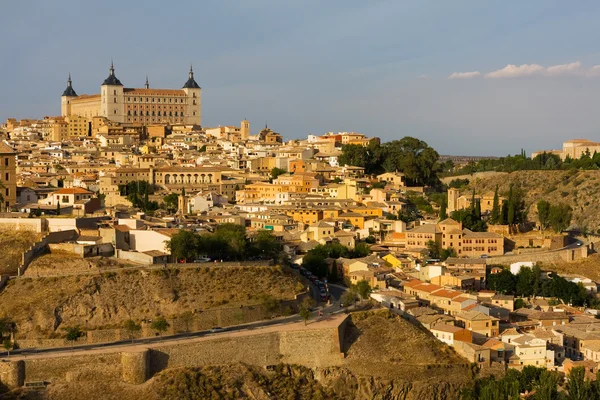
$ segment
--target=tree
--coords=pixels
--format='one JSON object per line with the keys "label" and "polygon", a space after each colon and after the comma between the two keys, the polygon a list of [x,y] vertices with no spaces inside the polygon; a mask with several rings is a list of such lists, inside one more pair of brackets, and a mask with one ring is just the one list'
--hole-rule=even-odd
{"label": "tree", "polygon": [[541,399],[554,400],[558,399],[558,388],[560,379],[557,373],[548,370],[544,370],[540,373],[537,385],[534,386],[535,394],[535,399]]}
{"label": "tree", "polygon": [[172,236],[170,240],[167,241],[166,245],[172,255],[174,262],[178,262],[179,260],[183,260],[187,261],[195,259],[198,255],[198,249],[199,235],[193,232],[185,230],[181,230]]}
{"label": "tree", "polygon": [[440,253],[440,258],[443,262],[444,261],[451,257],[457,257],[457,253],[456,253],[455,249],[451,248],[445,248],[447,249],[442,249]]}
{"label": "tree", "polygon": [[57,216],[61,215],[61,212],[60,199],[58,199],[57,202],[56,214]]}
{"label": "tree", "polygon": [[514,306],[515,310],[526,307],[526,305],[525,301],[521,298],[516,298],[514,302]]}
{"label": "tree", "polygon": [[270,172],[271,176],[271,181],[272,181],[278,178],[279,176],[287,173],[287,170],[275,167],[273,168],[272,168]]}
{"label": "tree", "polygon": [[124,322],[123,326],[124,328],[128,333],[131,339],[131,340],[133,344],[134,338],[134,334],[138,332],[142,329],[141,325],[136,323],[131,319],[129,319]]}
{"label": "tree", "polygon": [[533,273],[531,268],[525,267],[521,267],[516,277],[516,281],[515,294],[519,296],[529,297],[534,294],[533,291],[533,287],[531,284],[533,281]]}
{"label": "tree", "polygon": [[175,193],[171,193],[169,194],[162,199],[165,204],[166,209],[171,212],[176,212],[178,208],[178,201],[179,195]]}
{"label": "tree", "polygon": [[508,206],[507,221],[508,225],[513,225],[515,222],[515,201],[513,195],[513,185],[511,184],[510,186],[508,200]]}
{"label": "tree", "polygon": [[307,322],[310,317],[311,313],[310,310],[303,305],[302,305],[299,310],[299,314],[304,321],[305,323],[305,327],[307,324]]}
{"label": "tree", "polygon": [[549,211],[548,220],[549,224],[555,232],[559,233],[568,228],[570,225],[572,217],[572,209],[569,205],[565,204],[551,205]]}
{"label": "tree", "polygon": [[430,240],[427,243],[427,248],[429,252],[429,257],[435,259],[441,258],[440,257],[441,249],[439,243],[435,242],[437,241]]}
{"label": "tree", "polygon": [[371,247],[368,243],[360,242],[355,245],[355,248],[350,251],[351,258],[360,258],[368,256],[370,253],[370,247]]}
{"label": "tree", "polygon": [[567,375],[568,380],[566,385],[566,389],[569,393],[568,398],[570,400],[587,400],[592,398],[591,385],[589,380],[585,376],[585,367],[573,367],[569,372],[568,377]]}
{"label": "tree", "polygon": [[356,285],[356,289],[359,295],[363,300],[367,299],[372,290],[369,284],[366,280],[360,280]]}
{"label": "tree", "polygon": [[475,203],[474,213],[474,217],[477,221],[481,221],[481,215],[482,217],[481,210],[481,200],[479,199],[477,199]]}
{"label": "tree", "polygon": [[73,346],[75,341],[83,335],[83,333],[80,327],[79,326],[75,326],[73,327],[68,327],[64,330],[66,331],[65,339],[71,342],[72,346]]}
{"label": "tree", "polygon": [[248,252],[263,259],[273,259],[277,260],[281,254],[283,247],[281,243],[277,238],[271,231],[267,230],[260,230],[253,239],[253,240]]}
{"label": "tree", "polygon": [[9,339],[11,338],[5,338],[3,342],[3,347],[7,352],[7,353],[10,358],[10,351],[13,347],[13,342]]}
{"label": "tree", "polygon": [[490,217],[490,223],[493,224],[498,224],[500,223],[501,211],[499,203],[498,186],[497,184],[494,194],[493,202],[493,206]]}
{"label": "tree", "polygon": [[151,325],[151,328],[156,331],[161,335],[169,329],[170,325],[166,319],[164,317],[160,316],[153,321]]}
{"label": "tree", "polygon": [[328,277],[328,281],[331,283],[337,283],[339,279],[339,272],[338,268],[337,263],[336,261],[333,261],[331,268],[330,273]]}
{"label": "tree", "polygon": [[440,221],[442,221],[448,218],[447,212],[446,210],[447,208],[446,201],[443,201],[441,204],[440,208],[439,217]]}
{"label": "tree", "polygon": [[342,295],[340,300],[342,304],[346,306],[347,307],[352,304],[353,304],[357,301],[357,297],[355,292],[350,290],[346,290]]}
{"label": "tree", "polygon": [[544,230],[549,226],[550,216],[550,211],[551,207],[549,202],[545,200],[540,200],[537,204],[538,219],[541,227],[543,231]]}

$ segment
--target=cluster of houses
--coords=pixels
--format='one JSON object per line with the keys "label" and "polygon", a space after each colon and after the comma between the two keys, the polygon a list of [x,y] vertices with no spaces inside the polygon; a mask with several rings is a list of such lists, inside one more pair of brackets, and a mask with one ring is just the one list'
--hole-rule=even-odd
{"label": "cluster of houses", "polygon": [[515,297],[484,289],[462,290],[455,286],[437,284],[414,278],[409,275],[397,275],[396,286],[373,291],[371,297],[385,307],[429,331],[434,337],[452,347],[465,358],[482,366],[489,366],[496,362],[510,368],[520,369],[526,366],[534,366],[567,372],[575,366],[583,366],[590,377],[594,376],[600,365],[600,320],[596,318],[595,311],[563,304],[553,306],[544,298],[525,299],[528,307],[515,309]]}

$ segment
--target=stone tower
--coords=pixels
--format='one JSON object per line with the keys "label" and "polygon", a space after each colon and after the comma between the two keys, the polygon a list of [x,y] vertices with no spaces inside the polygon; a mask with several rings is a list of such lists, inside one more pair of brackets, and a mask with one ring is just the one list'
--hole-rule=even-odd
{"label": "stone tower", "polygon": [[101,115],[106,117],[113,121],[122,123],[125,122],[125,115],[124,94],[123,85],[115,75],[113,63],[111,61],[109,76],[106,78],[101,86],[101,98],[100,111]]}
{"label": "stone tower", "polygon": [[241,123],[241,140],[243,141],[247,141],[249,137],[250,133],[250,122],[246,119],[244,119]]}
{"label": "stone tower", "polygon": [[457,210],[458,200],[459,196],[460,198],[460,193],[458,189],[454,188],[449,188],[448,191],[448,196],[447,213],[449,214]]}
{"label": "stone tower", "polygon": [[184,85],[182,89],[187,95],[187,109],[186,113],[184,117],[184,123],[187,124],[201,125],[201,89],[197,82],[195,81],[194,76],[193,68],[194,67],[190,66],[189,77],[187,81]]}
{"label": "stone tower", "polygon": [[69,74],[67,83],[67,87],[63,93],[61,97],[61,114],[63,117],[71,115],[71,100],[78,97],[72,86],[71,76],[69,72]]}

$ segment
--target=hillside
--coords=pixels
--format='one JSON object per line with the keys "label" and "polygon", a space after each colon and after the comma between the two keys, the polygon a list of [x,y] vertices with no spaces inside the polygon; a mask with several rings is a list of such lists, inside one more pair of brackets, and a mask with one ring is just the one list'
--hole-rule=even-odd
{"label": "hillside", "polygon": [[596,231],[600,226],[600,203],[596,200],[600,192],[600,171],[586,171],[570,170],[568,171],[520,171],[509,173],[490,175],[483,177],[467,178],[471,180],[467,190],[475,189],[476,193],[493,192],[498,185],[500,194],[507,194],[511,183],[521,187],[526,193],[525,201],[529,209],[529,219],[535,221],[537,217],[535,205],[539,200],[543,199],[553,203],[567,203],[573,208],[573,215],[572,226]]}
{"label": "hillside", "polygon": [[201,315],[212,309],[234,309],[239,312],[241,306],[261,304],[265,295],[281,300],[291,299],[304,288],[294,275],[284,272],[278,267],[200,267],[195,269],[143,270],[126,270],[91,276],[76,276],[10,280],[5,290],[0,293],[0,315],[10,316],[17,324],[20,338],[47,337],[65,334],[61,328],[78,325],[90,330],[95,329],[121,327],[125,320],[132,319],[139,321],[161,315],[171,318],[187,311],[196,312]]}
{"label": "hillside", "polygon": [[386,399],[418,400],[422,399],[439,400],[458,400],[460,390],[473,379],[470,366],[452,350],[424,332],[386,310],[352,314],[352,322],[347,330],[346,366],[310,369],[298,366],[280,365],[273,371],[268,372],[259,367],[237,364],[224,367],[181,368],[162,371],[143,385],[136,386],[115,382],[91,382],[87,381],[57,382],[49,386],[46,392],[37,397],[31,392],[29,399],[67,400],[85,398],[90,400],[111,399],[175,399],[179,400],[232,399],[244,398],[261,400],[280,399],[344,399],[353,400]]}

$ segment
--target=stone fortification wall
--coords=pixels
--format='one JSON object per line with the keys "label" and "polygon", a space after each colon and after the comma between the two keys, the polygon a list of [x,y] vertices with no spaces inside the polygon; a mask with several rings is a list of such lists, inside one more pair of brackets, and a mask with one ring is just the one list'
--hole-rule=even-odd
{"label": "stone fortification wall", "polygon": [[587,258],[589,254],[589,250],[587,246],[583,246],[578,248],[561,250],[557,251],[533,253],[513,255],[508,255],[493,257],[486,259],[487,265],[508,265],[512,263],[523,261],[530,261],[535,263],[539,262],[544,263],[548,263],[556,261],[575,261]]}
{"label": "stone fortification wall", "polygon": [[89,380],[96,381],[118,381],[122,380],[123,371],[120,352],[113,353],[79,355],[47,358],[25,359],[25,381],[46,381],[50,382],[61,381],[85,381]]}
{"label": "stone fortification wall", "polygon": [[25,230],[29,230],[34,231],[38,233],[42,233],[45,229],[46,226],[45,219],[39,218],[0,218],[0,228],[5,229]]}
{"label": "stone fortification wall", "polygon": [[344,316],[330,322],[306,327],[300,322],[295,325],[287,325],[244,332],[239,332],[211,337],[173,341],[143,346],[142,345],[71,354],[65,352],[58,356],[50,354],[26,357],[21,361],[0,362],[0,383],[10,387],[22,386],[24,381],[46,381],[50,382],[65,381],[122,381],[133,384],[139,384],[166,368],[188,367],[242,363],[263,366],[274,365],[282,362],[302,365],[308,367],[325,367],[343,364],[343,354],[339,351],[345,328]]}

